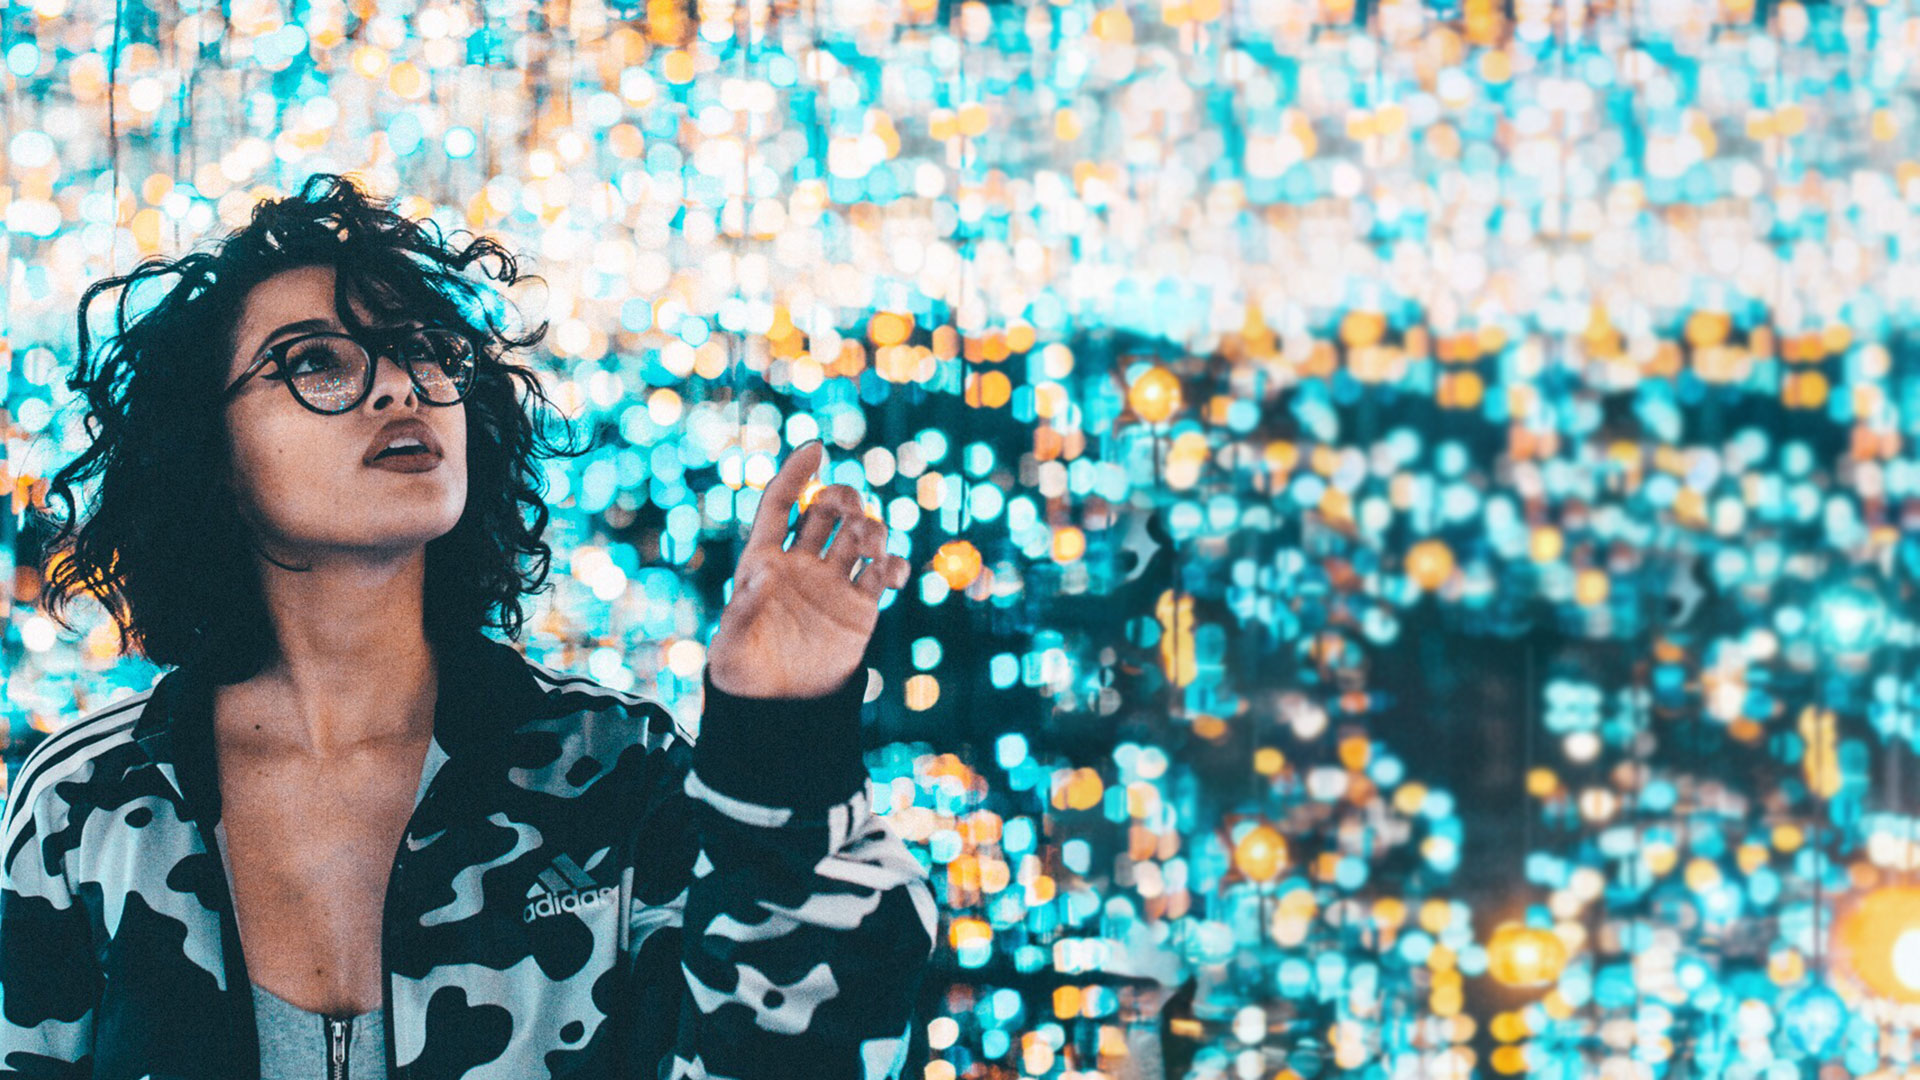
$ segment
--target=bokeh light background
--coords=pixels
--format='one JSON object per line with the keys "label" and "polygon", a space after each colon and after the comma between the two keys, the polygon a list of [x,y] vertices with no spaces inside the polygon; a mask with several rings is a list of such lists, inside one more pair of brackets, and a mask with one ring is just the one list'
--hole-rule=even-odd
{"label": "bokeh light background", "polygon": [[71,636],[36,612],[43,477],[80,446],[69,391],[77,296],[91,279],[216,236],[315,171],[353,171],[409,214],[505,239],[546,282],[516,303],[554,328],[534,362],[597,449],[549,468],[557,578],[522,646],[538,659],[654,696],[695,721],[704,652],[757,492],[794,444],[823,435],[831,480],[869,491],[915,577],[888,601],[871,657],[869,761],[884,811],[928,864],[945,910],[909,1073],[918,1078],[1911,1077],[1920,986],[1914,598],[1920,426],[1920,2],[1479,0],[645,0],[0,0],[1,369],[5,370],[8,770],[48,731],[153,681],[152,665],[117,657],[105,616]]}

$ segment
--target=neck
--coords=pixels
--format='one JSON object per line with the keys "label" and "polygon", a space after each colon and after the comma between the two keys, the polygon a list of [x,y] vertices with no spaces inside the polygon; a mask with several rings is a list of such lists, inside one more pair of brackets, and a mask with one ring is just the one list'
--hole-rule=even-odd
{"label": "neck", "polygon": [[242,734],[323,756],[351,751],[363,745],[430,736],[438,673],[437,657],[424,628],[425,553],[423,547],[401,558],[379,562],[316,559],[286,560],[290,565],[313,565],[311,570],[292,573],[264,560],[256,560],[277,648],[273,658],[257,676],[235,687],[235,693],[251,699]]}

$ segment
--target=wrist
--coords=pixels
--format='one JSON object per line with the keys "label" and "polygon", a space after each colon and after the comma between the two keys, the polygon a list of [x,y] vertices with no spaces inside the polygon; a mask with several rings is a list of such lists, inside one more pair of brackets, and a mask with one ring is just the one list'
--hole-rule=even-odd
{"label": "wrist", "polygon": [[852,669],[833,673],[824,673],[817,670],[800,673],[771,673],[764,670],[751,674],[709,661],[706,672],[706,683],[733,697],[753,700],[826,698],[846,688],[847,683],[857,676],[864,676],[864,665],[856,663]]}
{"label": "wrist", "polygon": [[703,675],[705,695],[700,732],[694,746],[694,767],[704,783],[722,793],[748,802],[810,811],[843,801],[864,788],[867,774],[861,750],[860,715],[868,678],[863,664],[822,695],[742,696],[715,684],[711,664]]}

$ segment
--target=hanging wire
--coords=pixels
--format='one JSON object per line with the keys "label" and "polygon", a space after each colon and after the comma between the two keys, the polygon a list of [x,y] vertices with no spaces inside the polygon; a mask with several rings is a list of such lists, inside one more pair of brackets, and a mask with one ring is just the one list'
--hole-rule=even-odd
{"label": "hanging wire", "polygon": [[[1632,857],[1641,889],[1636,911],[1645,914],[1647,897],[1651,892],[1651,869],[1645,857],[1645,824],[1642,818],[1643,797],[1647,781],[1647,766],[1644,751],[1651,725],[1651,708],[1655,652],[1659,638],[1658,627],[1664,621],[1665,593],[1661,589],[1650,613],[1644,616],[1642,622],[1642,646],[1632,668],[1630,683],[1635,691],[1631,708],[1635,719],[1629,752],[1634,777],[1629,812],[1635,840]],[[1659,518],[1656,514],[1654,551],[1651,561],[1656,581],[1665,582],[1671,576],[1672,540],[1670,532],[1661,530]],[[1644,999],[1638,978],[1631,980],[1634,988],[1633,1015],[1638,1016]],[[1633,952],[1630,940],[1627,945],[1630,966]],[[1645,670],[1643,687],[1640,675],[1642,664]]]}
{"label": "hanging wire", "polygon": [[[960,324],[960,308],[965,304],[967,293],[967,273],[973,251],[972,238],[956,218],[956,238],[960,249],[957,269],[959,277],[958,290],[949,305],[962,365],[962,403],[966,402],[967,393],[971,386],[976,401],[981,401],[981,389],[973,384],[973,371]],[[959,143],[955,174],[955,197],[957,207],[961,201],[961,190],[967,177],[971,139],[962,126],[956,130]],[[968,51],[963,45],[956,50],[956,116],[966,93],[966,59]],[[963,473],[960,486],[960,520],[963,529],[970,525],[970,495]],[[965,35],[957,27],[964,6],[956,3],[950,7],[949,32],[958,43]]]}
{"label": "hanging wire", "polygon": [[[108,66],[108,122],[109,160],[111,178],[110,201],[110,229],[116,240],[120,221],[118,135],[116,100],[117,96],[117,76],[121,49],[124,0],[115,0],[110,55]],[[119,244],[111,241],[108,245],[109,273],[118,273],[117,253]]]}
{"label": "hanging wire", "polygon": [[1915,869],[1915,827],[1916,815],[1906,795],[1903,764],[1905,758],[1911,751],[1910,731],[1913,723],[1908,707],[1907,679],[1910,666],[1905,662],[1910,649],[1911,627],[1910,622],[1907,641],[1896,642],[1891,659],[1895,672],[1893,735],[1889,738],[1888,753],[1893,762],[1892,798],[1895,812],[1900,815],[1906,834],[1901,861],[1901,881],[1911,884]]}
{"label": "hanging wire", "polygon": [[[746,380],[744,370],[746,366],[745,326],[738,332],[722,336],[729,355],[727,367],[731,402],[736,421],[733,427],[734,446],[744,455],[744,430],[746,418],[743,402]],[[734,259],[736,295],[744,303],[744,290],[740,288],[738,268],[746,243],[751,161],[751,110],[744,108],[737,113],[742,149],[742,173],[740,234],[729,241]],[[734,8],[737,14],[734,44],[740,55],[740,77],[744,83],[749,73],[747,41],[751,31],[751,14],[747,0],[740,0]],[[721,213],[724,228],[724,198]]]}
{"label": "hanging wire", "polygon": [[1535,759],[1535,706],[1538,695],[1535,683],[1534,660],[1534,645],[1530,633],[1525,650],[1526,667],[1522,775],[1521,793],[1523,836],[1522,859],[1523,881],[1526,861],[1533,851],[1533,826],[1534,812],[1531,782]]}
{"label": "hanging wire", "polygon": [[[1167,723],[1173,723],[1173,716],[1179,707],[1179,685],[1181,681],[1181,547],[1173,535],[1173,522],[1167,523],[1167,583],[1173,597],[1173,607],[1167,611],[1167,633],[1171,638],[1167,650]],[[1157,492],[1165,478],[1165,455],[1160,444],[1160,421],[1151,421],[1154,428],[1154,487]]]}
{"label": "hanging wire", "polygon": [[1815,737],[1809,740],[1809,765],[1813,780],[1812,790],[1814,805],[1814,843],[1810,861],[1813,879],[1812,944],[1815,980],[1823,981],[1825,976],[1823,937],[1821,927],[1824,910],[1824,861],[1825,825],[1828,814],[1827,798],[1819,792],[1824,785],[1821,779],[1832,763],[1826,759],[1826,737],[1822,728],[1826,722],[1826,715],[1822,710],[1813,713],[1815,724]]}

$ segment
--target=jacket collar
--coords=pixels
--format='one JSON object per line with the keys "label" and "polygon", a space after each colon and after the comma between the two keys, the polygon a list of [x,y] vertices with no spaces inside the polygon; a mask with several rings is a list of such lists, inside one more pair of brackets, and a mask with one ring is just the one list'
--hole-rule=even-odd
{"label": "jacket collar", "polygon": [[[451,759],[491,748],[536,710],[543,696],[523,655],[513,646],[492,638],[477,629],[461,632],[437,646],[438,682],[432,735]],[[219,791],[215,781],[212,703],[216,683],[214,667],[206,658],[190,659],[161,677],[132,729],[132,738],[156,763],[172,766],[176,785],[189,805],[202,808],[210,821],[219,819]]]}

